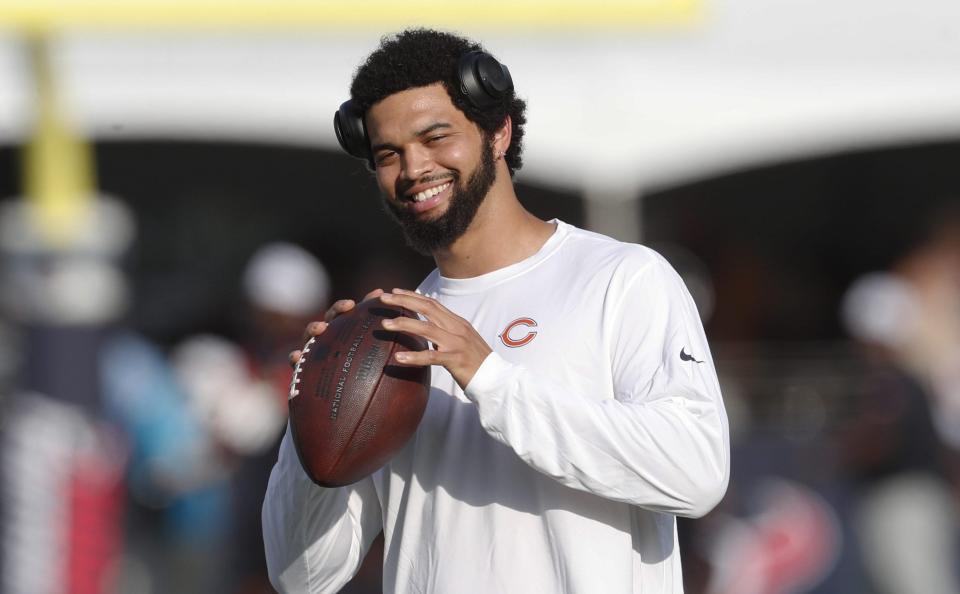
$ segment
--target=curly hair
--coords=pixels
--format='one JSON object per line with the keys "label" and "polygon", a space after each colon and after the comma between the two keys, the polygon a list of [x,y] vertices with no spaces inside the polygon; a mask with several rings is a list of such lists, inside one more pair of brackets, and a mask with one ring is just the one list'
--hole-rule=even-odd
{"label": "curly hair", "polygon": [[391,95],[408,89],[442,83],[455,106],[483,131],[485,137],[489,137],[500,128],[509,114],[512,124],[512,141],[504,157],[512,176],[522,165],[522,141],[524,130],[526,105],[513,91],[494,106],[482,109],[475,107],[459,91],[458,61],[461,56],[469,51],[484,50],[479,44],[453,34],[425,28],[406,29],[395,35],[382,37],[380,45],[356,71],[350,88],[351,98],[364,113],[373,105]]}

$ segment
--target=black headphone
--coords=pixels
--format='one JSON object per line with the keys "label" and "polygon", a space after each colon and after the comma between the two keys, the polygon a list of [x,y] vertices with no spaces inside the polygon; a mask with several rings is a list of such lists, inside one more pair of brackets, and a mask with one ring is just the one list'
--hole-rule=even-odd
{"label": "black headphone", "polygon": [[[477,50],[466,53],[459,60],[458,69],[460,92],[474,106],[481,109],[495,105],[513,90],[513,82],[508,68],[486,52]],[[350,155],[368,161],[372,160],[369,141],[364,122],[364,113],[351,99],[341,105],[334,117],[334,127],[339,144]]]}

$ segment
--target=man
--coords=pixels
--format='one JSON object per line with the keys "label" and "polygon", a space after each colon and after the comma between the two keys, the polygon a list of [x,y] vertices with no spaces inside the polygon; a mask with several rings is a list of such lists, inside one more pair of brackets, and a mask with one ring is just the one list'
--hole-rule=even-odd
{"label": "man", "polygon": [[[724,495],[730,468],[727,423],[711,358],[695,307],[676,273],[654,251],[530,215],[517,199],[511,177],[520,164],[524,104],[514,94],[508,72],[465,39],[429,30],[411,30],[385,40],[358,70],[351,87],[351,103],[337,118],[359,113],[359,129],[338,120],[341,143],[370,161],[389,211],[397,218],[411,246],[432,255],[438,267],[416,291],[373,292],[368,296],[417,311],[422,319],[384,322],[386,328],[423,336],[434,344],[433,350],[396,355],[400,365],[433,365],[429,404],[416,434],[398,455],[374,475],[346,488],[323,489],[308,481],[287,434],[268,487],[263,513],[265,546],[273,583],[281,592],[334,592],[350,579],[377,533],[385,532],[384,591],[426,593],[682,593],[675,515],[701,516]],[[493,81],[492,100],[471,97],[463,61],[479,57],[485,78]],[[328,320],[354,306],[343,300],[330,309]],[[327,324],[318,321],[309,332],[321,333]]]}

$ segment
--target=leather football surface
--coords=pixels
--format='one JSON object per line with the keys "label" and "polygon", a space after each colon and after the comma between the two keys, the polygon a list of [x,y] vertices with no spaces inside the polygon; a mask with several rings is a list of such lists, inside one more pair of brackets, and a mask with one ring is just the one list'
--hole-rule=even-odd
{"label": "leather football surface", "polygon": [[303,348],[291,382],[289,409],[292,437],[302,466],[311,480],[322,486],[333,487],[351,484],[375,472],[403,447],[417,428],[426,406],[430,384],[430,368],[398,366],[393,360],[395,352],[424,350],[429,347],[422,338],[385,330],[381,324],[383,319],[401,316],[416,317],[412,312],[371,299],[334,319],[321,335],[311,338]]}

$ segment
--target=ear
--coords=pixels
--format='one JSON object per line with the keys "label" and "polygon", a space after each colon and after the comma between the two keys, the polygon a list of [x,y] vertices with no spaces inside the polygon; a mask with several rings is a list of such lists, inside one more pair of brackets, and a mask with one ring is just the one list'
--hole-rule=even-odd
{"label": "ear", "polygon": [[510,146],[512,135],[512,121],[509,115],[507,115],[501,127],[493,133],[493,149],[495,154],[504,155]]}

